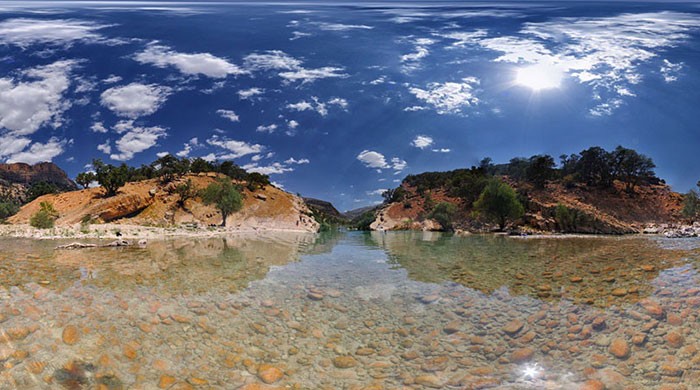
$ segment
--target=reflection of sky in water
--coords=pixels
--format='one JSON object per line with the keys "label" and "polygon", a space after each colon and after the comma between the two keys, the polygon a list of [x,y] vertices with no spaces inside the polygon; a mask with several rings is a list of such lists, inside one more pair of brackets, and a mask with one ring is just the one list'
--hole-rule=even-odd
{"label": "reflection of sky in water", "polygon": [[[669,263],[652,272],[632,273],[650,258],[632,258],[626,268],[629,247],[654,248],[656,240],[605,238],[528,242],[478,237],[458,238],[437,234],[388,233],[381,235],[350,233],[287,242],[235,238],[186,242],[150,243],[145,251],[75,251],[40,263],[71,271],[57,274],[71,282],[65,289],[28,283],[3,297],[18,312],[0,324],[3,330],[31,326],[34,307],[41,313],[42,327],[14,344],[17,348],[34,349],[54,367],[63,367],[67,361],[81,359],[100,368],[96,358],[105,353],[115,357],[111,369],[127,386],[135,385],[134,362],[123,356],[124,343],[137,342],[140,374],[149,385],[157,382],[161,373],[152,368],[156,359],[166,360],[177,377],[199,376],[222,388],[259,381],[241,362],[221,367],[221,350],[239,358],[282,367],[286,375],[275,385],[305,388],[361,388],[371,386],[375,374],[385,388],[398,388],[422,375],[431,375],[440,388],[470,388],[488,380],[498,389],[578,389],[586,380],[596,379],[613,388],[609,378],[618,378],[621,386],[652,388],[667,381],[658,373],[662,364],[672,358],[683,365],[683,349],[671,350],[665,338],[669,332],[682,332],[687,346],[700,342],[700,329],[694,326],[700,297],[687,294],[699,283],[692,252],[667,249]],[[520,260],[528,269],[550,271],[537,262],[544,258],[574,254],[579,246],[587,259],[595,255],[630,276],[631,283],[646,285],[642,297],[659,303],[668,316],[685,313],[683,325],[672,325],[663,317],[647,332],[644,346],[632,345],[631,338],[653,320],[636,301],[617,297],[604,307],[576,303],[567,298],[542,298],[522,293],[504,281],[518,282],[516,265]],[[484,254],[524,253],[509,265],[496,258],[476,276],[495,285],[487,292],[450,280],[452,266],[461,263],[479,264]],[[91,329],[75,346],[61,342],[62,327],[74,323]],[[631,358],[624,360],[612,357],[605,342],[620,337],[631,345]],[[681,366],[685,373],[673,383],[689,383],[700,374],[695,366]],[[143,259],[160,264],[153,277],[137,273]],[[357,365],[346,369],[334,368],[333,358],[352,355]],[[11,361],[16,367],[6,372],[26,376],[26,362]],[[514,320],[522,324],[512,335],[503,330]],[[605,327],[591,330],[594,318],[605,317]],[[605,362],[589,373],[596,355],[605,356]],[[527,347],[532,350],[524,360],[513,357]],[[421,279],[426,271],[436,277],[435,282]],[[355,353],[362,348],[374,350],[366,356]],[[548,280],[553,290],[567,287]],[[502,272],[490,282],[491,272],[500,268]],[[609,282],[601,282],[600,290],[611,287]],[[90,257],[100,260],[86,265]],[[93,342],[105,337],[103,345]],[[468,252],[472,257],[455,257]],[[6,257],[0,264],[7,267]]]}

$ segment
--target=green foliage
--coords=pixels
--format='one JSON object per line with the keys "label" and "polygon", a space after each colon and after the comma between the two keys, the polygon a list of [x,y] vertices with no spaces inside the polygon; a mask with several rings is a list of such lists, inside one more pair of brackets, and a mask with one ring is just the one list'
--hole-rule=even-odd
{"label": "green foliage", "polygon": [[41,196],[48,194],[54,194],[59,192],[60,190],[56,184],[52,183],[43,181],[41,182],[37,182],[30,186],[27,192],[27,202],[31,202]]}
{"label": "green foliage", "polygon": [[453,229],[454,218],[457,210],[455,205],[450,203],[445,202],[441,202],[436,205],[432,210],[428,217],[435,220],[441,225],[443,230],[448,231]]}
{"label": "green foliage", "polygon": [[19,211],[20,207],[16,202],[8,200],[0,201],[0,221],[4,221],[7,218],[15,214]]}
{"label": "green foliage", "polygon": [[548,155],[535,155],[528,160],[528,164],[525,170],[525,176],[526,180],[538,188],[544,188],[547,181],[552,179],[555,173],[554,169],[555,163],[553,158]]}
{"label": "green foliage", "polygon": [[584,215],[577,209],[569,208],[562,204],[558,204],[555,209],[555,220],[558,226],[560,231],[565,233],[570,232],[576,232],[579,224],[582,220]]}
{"label": "green foliage", "polygon": [[376,220],[375,210],[370,210],[357,217],[351,221],[351,225],[357,229],[357,230],[361,230],[366,231],[371,230],[370,225]]}
{"label": "green foliage", "polygon": [[189,159],[185,158],[180,159],[170,154],[168,154],[159,158],[151,164],[156,175],[156,176],[160,178],[161,182],[166,183],[170,182],[179,176],[181,176],[189,172],[191,163]]}
{"label": "green foliage", "polygon": [[184,205],[187,200],[195,197],[197,193],[194,187],[193,183],[191,179],[187,179],[184,183],[180,183],[175,187],[174,191],[178,196],[178,200],[177,202],[179,206],[184,208]]}
{"label": "green foliage", "polygon": [[617,178],[626,183],[626,191],[632,192],[635,186],[639,184],[642,180],[656,177],[653,170],[656,167],[651,158],[648,157],[633,150],[618,146],[611,154],[613,175]]}
{"label": "green foliage", "polygon": [[257,172],[252,172],[247,174],[247,187],[250,192],[254,191],[258,189],[264,189],[268,185],[270,185],[269,176],[261,174]]}
{"label": "green foliage", "polygon": [[47,202],[40,202],[40,210],[38,211],[30,217],[30,225],[36,228],[43,229],[54,228],[55,221],[58,217],[58,214],[51,203]]}
{"label": "green foliage", "polygon": [[696,190],[691,190],[686,194],[684,196],[682,214],[685,218],[689,219],[691,222],[695,222],[700,216],[700,196]]}
{"label": "green foliage", "polygon": [[406,199],[407,192],[404,188],[400,186],[395,189],[390,189],[382,193],[382,197],[384,198],[384,203],[388,204],[395,202],[400,202]]}
{"label": "green foliage", "polygon": [[474,204],[475,212],[479,215],[498,224],[500,229],[503,230],[508,222],[520,218],[524,213],[524,208],[518,200],[515,190],[506,183],[494,178],[490,180]]}
{"label": "green foliage", "polygon": [[92,164],[95,170],[96,180],[106,191],[106,196],[108,197],[116,195],[117,191],[129,180],[129,167],[122,163],[119,167],[109,164],[104,163],[99,159],[95,159]]}
{"label": "green foliage", "polygon": [[88,188],[90,184],[94,181],[96,181],[96,176],[94,172],[80,172],[76,177],[76,183],[80,185],[84,188]]}
{"label": "green foliage", "polygon": [[223,220],[221,226],[226,226],[226,220],[228,215],[241,209],[243,202],[243,198],[238,188],[228,179],[221,179],[216,182],[209,185],[201,192],[201,196],[205,204],[214,204],[217,209],[221,212]]}
{"label": "green foliage", "polygon": [[212,163],[205,160],[200,157],[193,159],[190,165],[190,170],[192,173],[211,172],[216,171],[215,167]]}

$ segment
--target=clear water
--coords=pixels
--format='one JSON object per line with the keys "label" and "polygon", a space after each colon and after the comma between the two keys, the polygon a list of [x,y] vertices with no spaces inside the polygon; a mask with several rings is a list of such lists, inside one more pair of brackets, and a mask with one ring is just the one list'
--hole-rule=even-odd
{"label": "clear water", "polygon": [[420,389],[424,388],[593,389],[697,388],[700,381],[700,288],[698,240],[675,241],[640,237],[528,238],[489,236],[456,237],[432,233],[365,234],[244,236],[221,239],[182,239],[149,243],[146,248],[106,248],[75,250],[52,250],[60,241],[0,240],[0,389],[173,388]]}

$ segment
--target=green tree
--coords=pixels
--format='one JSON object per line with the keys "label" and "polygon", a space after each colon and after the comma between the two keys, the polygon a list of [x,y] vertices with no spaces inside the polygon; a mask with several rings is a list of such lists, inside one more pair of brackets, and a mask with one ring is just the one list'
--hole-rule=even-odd
{"label": "green tree", "polygon": [[155,173],[163,183],[169,183],[177,177],[184,175],[190,170],[190,161],[186,158],[180,159],[170,154],[168,154],[159,158],[151,164]]}
{"label": "green tree", "polygon": [[43,229],[54,228],[55,221],[58,217],[58,213],[50,202],[40,202],[40,210],[38,211],[30,217],[30,225],[36,228]]}
{"label": "green tree", "polygon": [[691,223],[696,221],[700,215],[700,196],[696,190],[691,190],[686,194],[684,196],[682,214],[684,217],[688,219]]}
{"label": "green tree", "polygon": [[238,188],[228,179],[220,179],[206,187],[201,193],[202,200],[205,204],[209,205],[213,204],[221,212],[223,220],[221,226],[226,226],[226,220],[228,215],[241,209],[243,202],[243,198]]}
{"label": "green tree", "polygon": [[80,172],[76,177],[76,182],[84,188],[88,188],[90,184],[94,181],[96,181],[96,176],[94,172]]}
{"label": "green tree", "polygon": [[524,213],[524,206],[518,201],[516,192],[512,187],[498,179],[495,178],[490,180],[474,204],[475,212],[479,215],[498,224],[500,230],[504,230],[507,222],[520,218]]}
{"label": "green tree", "polygon": [[428,217],[440,223],[442,230],[447,231],[451,231],[453,227],[454,218],[457,210],[455,205],[447,202],[440,202],[434,207]]}
{"label": "green tree", "polygon": [[554,175],[554,169],[555,163],[553,157],[548,155],[534,155],[529,160],[525,172],[526,180],[538,188],[544,188],[547,181],[551,179]]}
{"label": "green tree", "polygon": [[555,209],[555,220],[558,226],[560,231],[565,233],[572,232],[576,232],[578,225],[581,221],[582,215],[579,210],[572,208],[568,208],[566,205],[558,204]]}
{"label": "green tree", "polygon": [[614,176],[627,184],[624,189],[628,192],[632,192],[635,186],[645,179],[655,178],[654,168],[656,167],[652,159],[631,149],[619,146],[611,153],[612,167]]}
{"label": "green tree", "polygon": [[611,160],[611,155],[602,148],[596,146],[585,150],[580,153],[580,157],[576,163],[576,171],[580,180],[591,186],[597,186],[608,187],[612,185],[613,175]]}
{"label": "green tree", "polygon": [[196,194],[196,189],[195,191],[194,185],[191,179],[187,179],[185,183],[181,183],[176,186],[174,190],[177,195],[178,195],[178,199],[177,203],[180,207],[184,208],[185,202],[189,199],[193,198]]}
{"label": "green tree", "polygon": [[20,207],[16,202],[9,200],[0,201],[0,221],[4,221],[7,218],[15,214],[19,211]]}
{"label": "green tree", "polygon": [[191,172],[196,173],[207,172],[211,172],[215,171],[215,168],[213,164],[207,161],[200,157],[194,159],[191,163],[190,168]]}
{"label": "green tree", "polygon": [[97,181],[106,191],[106,196],[108,197],[116,195],[117,191],[129,180],[129,168],[126,164],[122,164],[118,167],[108,164],[103,163],[100,159],[95,159],[92,164],[95,171]]}
{"label": "green tree", "polygon": [[42,181],[32,184],[27,191],[27,202],[30,202],[41,196],[48,194],[54,194],[59,192],[59,188],[54,184],[49,182]]}
{"label": "green tree", "polygon": [[247,175],[247,187],[250,192],[254,191],[258,189],[263,189],[270,184],[269,176],[256,172],[252,172]]}

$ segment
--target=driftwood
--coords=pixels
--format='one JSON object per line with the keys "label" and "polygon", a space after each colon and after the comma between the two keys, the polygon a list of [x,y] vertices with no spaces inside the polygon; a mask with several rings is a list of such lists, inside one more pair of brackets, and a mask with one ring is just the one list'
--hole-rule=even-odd
{"label": "driftwood", "polygon": [[147,243],[146,240],[140,240],[135,244],[129,240],[119,239],[109,243],[101,245],[76,242],[64,245],[57,246],[55,249],[80,249],[100,247],[121,247],[137,245],[140,247],[144,247]]}

